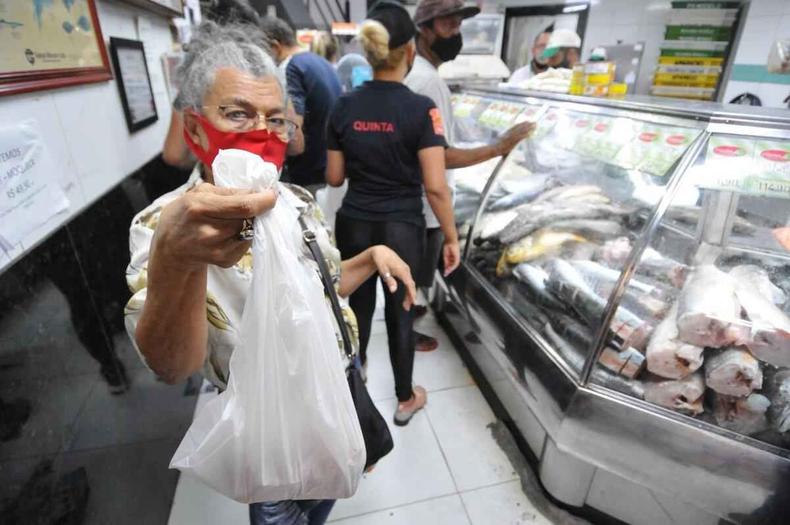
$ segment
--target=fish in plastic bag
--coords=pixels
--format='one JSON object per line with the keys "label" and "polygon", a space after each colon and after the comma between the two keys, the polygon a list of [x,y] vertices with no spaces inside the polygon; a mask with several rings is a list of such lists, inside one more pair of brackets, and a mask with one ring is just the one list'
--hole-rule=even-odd
{"label": "fish in plastic bag", "polygon": [[216,184],[220,186],[255,189],[279,188],[280,197],[272,210],[254,219],[253,275],[240,326],[240,343],[231,356],[228,388],[200,409],[173,457],[170,466],[198,479],[226,496],[243,503],[297,499],[332,499],[348,497],[354,494],[363,473],[366,455],[363,437],[345,374],[330,311],[327,307],[322,282],[301,248],[302,237],[298,219],[297,198],[277,182],[277,167],[257,156],[243,150],[221,150],[212,166]]}

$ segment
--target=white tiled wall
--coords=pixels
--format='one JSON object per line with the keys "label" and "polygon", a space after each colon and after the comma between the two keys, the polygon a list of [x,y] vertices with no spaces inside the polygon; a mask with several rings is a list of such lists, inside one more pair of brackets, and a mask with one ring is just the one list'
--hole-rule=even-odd
{"label": "white tiled wall", "polygon": [[118,89],[114,80],[99,83],[0,98],[0,123],[5,125],[31,118],[37,119],[45,147],[59,169],[58,176],[71,204],[70,210],[33,233],[9,254],[0,257],[0,271],[22,252],[32,246],[156,155],[161,149],[170,119],[170,103],[164,82],[160,59],[161,55],[171,49],[171,38],[168,19],[116,0],[97,0],[97,6],[100,24],[106,45],[112,36],[138,40],[136,16],[144,16],[152,27],[146,32],[144,41],[159,120],[154,124],[131,135],[127,130]]}

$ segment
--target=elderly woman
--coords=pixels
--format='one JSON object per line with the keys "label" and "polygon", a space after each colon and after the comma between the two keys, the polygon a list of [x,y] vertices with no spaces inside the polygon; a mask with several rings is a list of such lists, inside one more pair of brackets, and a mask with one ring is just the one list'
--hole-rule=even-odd
{"label": "elderly woman", "polygon": [[[272,191],[256,193],[241,189],[225,189],[214,186],[211,165],[219,149],[239,148],[257,153],[266,161],[282,166],[286,143],[295,131],[295,125],[285,117],[287,104],[283,82],[271,57],[255,43],[258,37],[234,28],[207,23],[195,33],[181,69],[181,92],[178,99],[188,145],[200,162],[185,185],[163,196],[134,218],[130,233],[131,260],[126,276],[133,295],[126,308],[126,327],[145,363],[168,384],[178,382],[201,369],[205,377],[220,388],[227,386],[230,355],[239,343],[238,329],[251,278],[250,243],[242,231],[249,218],[265,213],[275,205],[296,205],[309,228],[316,232],[341,297],[347,296],[377,272],[385,279],[390,292],[396,295],[409,310],[416,291],[407,265],[390,249],[377,245],[350,259],[341,262],[314,199],[303,189],[281,185],[279,196]],[[251,523],[286,525],[324,523],[332,502],[282,501],[250,505]],[[350,309],[344,306],[346,323],[356,335],[356,322]],[[309,266],[310,250],[295,238]]]}

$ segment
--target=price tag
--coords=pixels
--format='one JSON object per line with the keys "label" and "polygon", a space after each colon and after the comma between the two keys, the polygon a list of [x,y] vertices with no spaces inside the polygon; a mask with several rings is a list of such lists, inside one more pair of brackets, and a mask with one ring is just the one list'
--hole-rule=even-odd
{"label": "price tag", "polygon": [[52,163],[40,136],[36,121],[30,120],[14,125],[0,128],[0,245],[13,246],[24,240],[26,236],[58,214],[68,209],[69,203],[57,180],[58,171]]}

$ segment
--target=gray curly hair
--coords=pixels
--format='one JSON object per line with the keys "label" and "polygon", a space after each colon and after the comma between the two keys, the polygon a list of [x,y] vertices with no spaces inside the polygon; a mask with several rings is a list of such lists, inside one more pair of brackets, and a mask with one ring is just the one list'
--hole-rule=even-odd
{"label": "gray curly hair", "polygon": [[285,100],[287,96],[284,78],[271,56],[265,35],[256,27],[248,24],[234,23],[219,25],[213,22],[208,21],[201,24],[195,32],[186,48],[184,58],[178,70],[180,89],[174,104],[174,108],[181,111],[188,108],[200,108],[205,94],[213,83],[217,70],[224,68],[234,68],[257,77],[271,76],[276,77]]}

